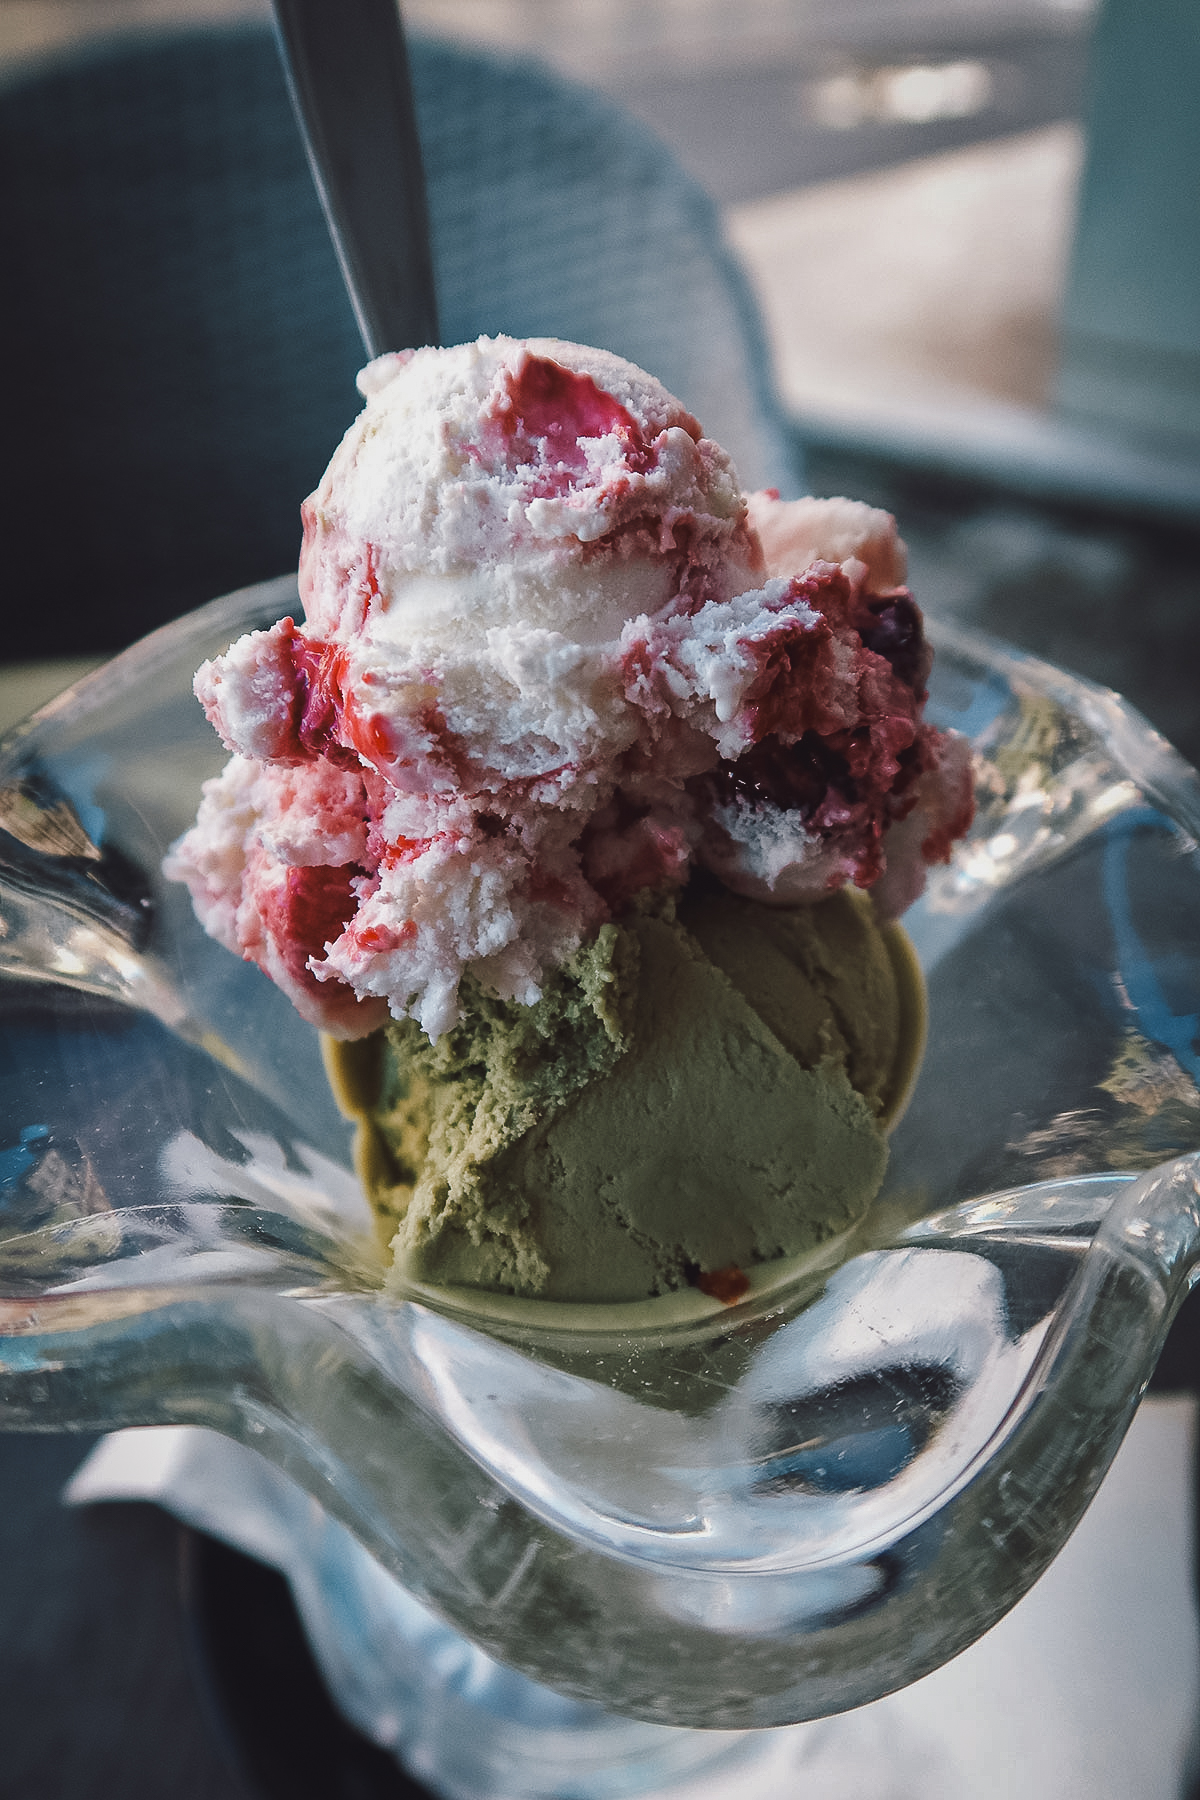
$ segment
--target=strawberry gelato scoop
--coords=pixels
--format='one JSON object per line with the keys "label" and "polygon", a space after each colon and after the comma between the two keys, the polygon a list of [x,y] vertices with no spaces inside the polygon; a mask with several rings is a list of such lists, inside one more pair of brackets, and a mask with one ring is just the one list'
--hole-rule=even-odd
{"label": "strawberry gelato scoop", "polygon": [[197,673],[196,692],[233,757],[206,789],[195,826],[171,852],[166,872],[188,884],[204,928],[271,974],[313,1024],[345,1040],[408,1016],[434,1041],[458,1022],[463,974],[500,1000],[535,1005],[548,976],[645,890],[678,890],[699,865],[746,898],[790,906],[855,883],[893,917],[921,891],[925,871],[969,825],[972,801],[965,743],[921,722],[930,657],[904,578],[903,548],[887,515],[852,502],[744,498],[727,456],[659,383],[614,355],[552,340],[496,340],[378,358],[359,377],[366,404],[305,508],[300,584],[305,616],[247,636]]}

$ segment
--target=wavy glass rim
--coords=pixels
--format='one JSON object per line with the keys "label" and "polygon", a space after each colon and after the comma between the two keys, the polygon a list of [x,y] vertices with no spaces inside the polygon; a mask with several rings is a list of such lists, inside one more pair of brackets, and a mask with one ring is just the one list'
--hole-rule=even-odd
{"label": "wavy glass rim", "polygon": [[[292,1474],[418,1595],[493,1654],[538,1679],[645,1719],[737,1729],[835,1713],[912,1681],[979,1635],[1032,1583],[1079,1518],[1117,1447],[1180,1300],[1195,1277],[1200,1236],[1200,1156],[1163,1163],[1138,1179],[1120,1169],[1045,1180],[1020,1145],[986,1170],[1029,1169],[1026,1186],[984,1180],[953,1204],[974,1164],[922,1160],[947,1102],[919,1084],[902,1154],[929,1176],[929,1204],[919,1215],[887,1200],[854,1231],[787,1265],[763,1265],[747,1297],[730,1307],[692,1291],[644,1306],[585,1308],[503,1300],[485,1317],[478,1292],[385,1285],[382,1261],[346,1265],[338,1219],[257,1198],[234,1182],[186,1206],[117,1207],[104,1229],[79,1220],[81,1258],[47,1232],[47,1252],[64,1251],[55,1293],[41,1291],[31,1238],[17,1291],[0,1301],[5,1423],[41,1429],[191,1420],[257,1447]],[[1109,844],[1161,858],[1189,852],[1182,895],[1192,892],[1200,779],[1118,696],[1025,655],[932,620],[929,635],[947,660],[937,722],[965,719],[977,745],[1012,745],[1049,699],[1050,749],[1033,754],[1040,814],[1013,811],[1009,776],[992,784],[976,867],[951,864],[908,920],[939,1006],[974,994],[947,965],[967,929],[986,934],[1028,876],[1058,867],[1069,879],[1011,914],[1032,944],[1059,892],[1100,898]],[[806,1445],[771,1438],[775,1391],[804,1400],[803,1357],[814,1357],[813,1393],[828,1379],[819,1335],[788,1330],[813,1301],[874,1305],[877,1253],[977,1249],[950,1280],[949,1325],[977,1292],[1023,1299],[988,1246],[1041,1246],[1050,1299],[1026,1291],[1025,1326],[999,1314],[994,1343],[950,1347],[963,1398],[932,1404],[937,1455],[922,1465],[923,1451],[825,1512],[759,1481]],[[176,729],[184,668],[298,604],[290,578],[230,595],[161,630],[42,709],[0,746],[0,785],[40,748],[62,767],[101,736],[116,758],[164,670],[174,682],[157,727]],[[615,1473],[543,1415],[575,1406],[574,1378],[596,1395],[596,1420],[630,1432]],[[504,1605],[472,1599],[460,1554],[444,1554],[466,1506]],[[883,1348],[854,1350],[884,1389],[895,1357],[921,1334],[923,1282]],[[712,1518],[706,1555],[688,1562],[692,1486]],[[1155,956],[1183,947],[1188,1007],[1194,937],[1146,938]],[[217,1024],[243,1001],[218,978],[208,1015]],[[1031,824],[1007,862],[983,839]],[[520,1391],[491,1394],[491,1370],[522,1370]],[[1101,970],[1126,971],[1115,927]],[[994,1025],[986,1011],[971,1055],[986,1058]],[[139,1003],[118,981],[83,992]],[[304,1096],[286,1117],[303,1151]],[[206,1003],[215,962],[196,963]],[[172,800],[154,823],[159,837],[179,810]],[[584,1660],[575,1616],[590,1620]],[[1090,840],[1104,855],[1070,860]]]}

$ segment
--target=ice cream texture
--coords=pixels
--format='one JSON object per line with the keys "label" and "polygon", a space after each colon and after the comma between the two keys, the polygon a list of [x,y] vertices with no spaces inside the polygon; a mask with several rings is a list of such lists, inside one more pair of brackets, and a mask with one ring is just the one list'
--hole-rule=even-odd
{"label": "ice cream texture", "polygon": [[[835,1229],[879,1185],[882,1106],[865,1045],[890,1002],[843,1005],[812,971],[814,922],[854,919],[864,944],[913,899],[972,816],[967,746],[922,719],[930,658],[892,519],[860,503],[743,495],[728,457],[657,381],[613,355],[554,340],[495,340],[381,357],[359,377],[366,404],[303,511],[302,617],[247,636],[197,673],[196,692],[232,755],[168,862],[212,936],[267,970],[310,1022],[343,1042],[372,1038],[360,1066],[396,1122],[377,1189],[398,1223],[400,1256],[432,1278],[559,1292],[557,1233],[653,1291]],[[683,1169],[699,1220],[744,1207],[740,1226],[664,1230]],[[608,1208],[583,1228],[574,1195],[603,1187]],[[761,1171],[762,1204],[716,1171]],[[784,1172],[812,1168],[803,1205]],[[815,1038],[792,1041],[811,1013]],[[872,890],[869,908],[841,889]]]}
{"label": "ice cream texture", "polygon": [[541,1001],[525,1008],[470,990],[461,1021],[432,1045],[411,1019],[359,1043],[329,1045],[336,1093],[359,1127],[358,1162],[404,1279],[578,1302],[625,1302],[695,1284],[721,1300],[739,1298],[750,1267],[811,1249],[853,1226],[879,1188],[887,1158],[884,1129],[918,1048],[920,1003],[895,928],[880,930],[866,901],[849,890],[797,909],[768,909],[700,881],[678,903],[644,901],[619,925],[609,923],[548,982]]}

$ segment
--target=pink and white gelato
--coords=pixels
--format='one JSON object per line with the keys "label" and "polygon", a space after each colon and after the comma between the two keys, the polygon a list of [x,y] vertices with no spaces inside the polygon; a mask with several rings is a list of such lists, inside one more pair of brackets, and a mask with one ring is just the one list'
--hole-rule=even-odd
{"label": "pink and white gelato", "polygon": [[552,340],[480,342],[379,358],[359,377],[366,404],[305,508],[300,584],[305,616],[249,635],[197,673],[196,692],[233,757],[205,790],[196,825],[172,851],[167,873],[188,883],[205,929],[271,974],[310,1021],[342,1039],[363,1036],[392,1017],[414,1017],[433,1040],[455,1023],[464,971],[499,998],[533,1004],[545,977],[642,889],[678,885],[700,865],[742,896],[787,905],[851,884],[870,888],[893,916],[921,891],[926,863],[944,858],[972,816],[966,744],[921,722],[930,657],[904,579],[904,552],[890,516],[854,502],[744,498],[727,456],[656,381],[614,355]]}

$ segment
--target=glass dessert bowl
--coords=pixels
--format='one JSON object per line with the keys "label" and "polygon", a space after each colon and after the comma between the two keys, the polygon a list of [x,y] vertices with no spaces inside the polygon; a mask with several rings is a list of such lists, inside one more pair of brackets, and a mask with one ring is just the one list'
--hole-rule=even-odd
{"label": "glass dessert bowl", "polygon": [[0,777],[5,1062],[0,1127],[0,1423],[56,1430],[167,1422],[205,1424],[264,1452],[316,1497],[415,1595],[502,1662],[568,1694],[647,1721],[737,1729],[815,1718],[859,1705],[927,1672],[988,1628],[1034,1581],[1078,1520],[1118,1445],[1200,1254],[1196,1147],[1200,1145],[1200,783],[1120,700],[1013,652],[938,628],[929,718],[966,733],[974,747],[980,809],[973,829],[904,920],[928,987],[928,1049],[875,1206],[852,1236],[792,1265],[767,1265],[733,1305],[692,1291],[627,1308],[520,1302],[432,1288],[390,1289],[314,1032],[264,976],[210,940],[159,866],[224,756],[190,691],[197,664],[296,604],[290,581],[233,595],[159,632],[65,695],[5,741]]}

